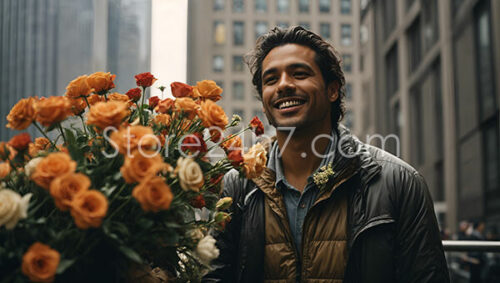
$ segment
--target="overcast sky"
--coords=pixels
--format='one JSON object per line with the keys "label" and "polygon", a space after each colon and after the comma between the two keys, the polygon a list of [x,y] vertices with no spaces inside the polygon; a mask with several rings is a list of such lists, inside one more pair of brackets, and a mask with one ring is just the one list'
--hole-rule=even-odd
{"label": "overcast sky", "polygon": [[[152,18],[151,71],[158,79],[154,86],[162,85],[167,87],[163,96],[171,96],[170,83],[175,81],[186,82],[187,41],[187,14],[188,0],[152,0]],[[160,96],[161,92],[157,89],[151,94]]]}

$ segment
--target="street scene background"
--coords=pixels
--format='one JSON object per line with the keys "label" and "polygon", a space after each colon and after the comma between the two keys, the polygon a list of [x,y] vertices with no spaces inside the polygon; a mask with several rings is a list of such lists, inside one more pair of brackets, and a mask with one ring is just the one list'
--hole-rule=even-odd
{"label": "street scene background", "polygon": [[[299,25],[317,33],[334,46],[341,56],[346,77],[345,102],[347,111],[342,123],[351,129],[361,140],[389,151],[411,164],[426,178],[444,239],[498,240],[500,225],[500,85],[500,1],[492,0],[145,0],[0,0],[0,140],[7,141],[17,132],[5,128],[6,116],[14,104],[23,97],[61,95],[69,81],[81,74],[106,71],[117,75],[118,92],[123,93],[134,85],[133,75],[151,70],[166,87],[173,81],[183,81],[192,84],[204,79],[212,79],[225,90],[220,104],[228,114],[239,114],[247,123],[254,115],[266,121],[252,85],[250,72],[244,62],[245,54],[251,50],[257,38],[275,26],[284,27]],[[450,253],[449,260],[454,282],[467,282],[476,258],[486,279],[487,273],[499,266],[498,254]],[[266,123],[267,134],[273,134],[273,129]],[[36,130],[29,128],[28,132],[36,137]]]}

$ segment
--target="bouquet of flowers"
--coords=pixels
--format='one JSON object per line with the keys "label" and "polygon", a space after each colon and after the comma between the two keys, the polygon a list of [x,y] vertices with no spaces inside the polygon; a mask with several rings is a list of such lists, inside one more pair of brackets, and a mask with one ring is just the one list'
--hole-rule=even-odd
{"label": "bouquet of flowers", "polygon": [[[209,266],[210,261],[219,255],[214,240],[208,233],[210,229],[223,229],[231,216],[225,211],[232,203],[231,198],[219,198],[222,176],[233,167],[251,179],[262,172],[266,163],[266,152],[261,144],[254,145],[246,153],[242,152],[240,133],[251,128],[257,134],[263,134],[263,124],[256,118],[238,134],[226,135],[226,129],[239,125],[241,118],[234,116],[230,121],[221,107],[215,103],[221,98],[222,89],[212,81],[202,81],[193,86],[178,82],[170,84],[174,99],[151,97],[146,104],[146,93],[156,79],[151,73],[135,75],[137,86],[124,94],[113,92],[115,75],[99,72],[90,75],[79,76],[68,84],[65,95],[45,98],[32,97],[20,100],[11,110],[7,118],[9,128],[22,131],[33,124],[43,136],[32,140],[28,133],[17,134],[9,142],[0,142],[0,281],[67,282],[127,282],[198,281]],[[221,148],[226,154],[217,160],[210,160],[209,153],[215,148]]]}

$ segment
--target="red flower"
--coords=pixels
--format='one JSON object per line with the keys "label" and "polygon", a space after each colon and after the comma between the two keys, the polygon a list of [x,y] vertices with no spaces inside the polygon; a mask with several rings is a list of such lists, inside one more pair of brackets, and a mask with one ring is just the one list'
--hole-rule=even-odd
{"label": "red flower", "polygon": [[149,100],[149,108],[154,109],[158,104],[160,100],[158,96],[153,96],[155,97],[150,97]]}
{"label": "red flower", "polygon": [[205,142],[201,133],[195,133],[187,136],[182,140],[181,149],[182,151],[186,151],[188,150],[193,153],[202,153],[207,152],[207,146]]}
{"label": "red flower", "polygon": [[249,125],[251,125],[250,126],[257,136],[259,136],[263,134],[264,132],[264,126],[263,124],[257,116],[255,116],[251,121]]}
{"label": "red flower", "polygon": [[204,198],[203,195],[200,194],[191,200],[191,204],[193,207],[201,209],[201,208],[205,207],[206,203]]}
{"label": "red flower", "polygon": [[192,86],[179,82],[174,82],[170,84],[171,88],[171,91],[173,96],[177,98],[190,96],[192,94],[193,88]]}
{"label": "red flower", "polygon": [[150,87],[157,79],[149,72],[145,72],[147,73],[142,73],[135,76],[137,86],[147,87]]}
{"label": "red flower", "polygon": [[142,92],[140,88],[134,88],[127,91],[126,95],[128,96],[130,100],[134,101],[138,101],[141,97]]}
{"label": "red flower", "polygon": [[167,114],[170,111],[174,108],[175,101],[174,100],[170,98],[166,98],[166,99],[159,101],[157,105],[154,110],[159,113]]}
{"label": "red flower", "polygon": [[234,167],[239,167],[243,163],[243,159],[242,155],[241,150],[233,150],[229,152],[227,156],[231,163]]}
{"label": "red flower", "polygon": [[13,138],[7,143],[15,149],[19,151],[22,151],[28,148],[28,147],[31,142],[31,136],[27,133],[22,133],[13,137]]}

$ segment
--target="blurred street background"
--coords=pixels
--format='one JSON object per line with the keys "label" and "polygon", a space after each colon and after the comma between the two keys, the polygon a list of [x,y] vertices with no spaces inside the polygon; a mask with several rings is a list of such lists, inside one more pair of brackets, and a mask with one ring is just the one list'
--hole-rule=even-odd
{"label": "blurred street background", "polygon": [[[21,97],[62,95],[67,83],[77,76],[98,71],[108,71],[117,75],[117,91],[123,93],[134,86],[133,75],[150,70],[167,87],[173,81],[184,81],[191,84],[204,79],[213,79],[225,90],[220,104],[228,114],[239,114],[247,123],[255,115],[266,121],[251,84],[251,75],[244,62],[244,55],[252,49],[257,38],[275,26],[285,27],[299,25],[320,35],[334,46],[341,55],[346,76],[346,115],[343,121],[361,140],[386,149],[408,162],[424,175],[428,184],[444,239],[498,239],[500,227],[500,115],[500,0],[145,0],[0,0],[0,140],[7,140],[17,133],[6,128],[6,114]],[[453,281],[468,280],[477,258],[481,265],[483,273],[499,264],[498,254],[454,254],[449,261],[458,275]],[[35,129],[28,129],[31,134],[36,135]],[[266,123],[266,130],[273,131]]]}

